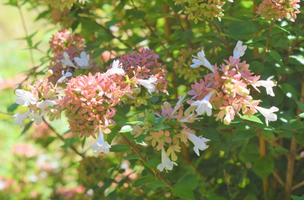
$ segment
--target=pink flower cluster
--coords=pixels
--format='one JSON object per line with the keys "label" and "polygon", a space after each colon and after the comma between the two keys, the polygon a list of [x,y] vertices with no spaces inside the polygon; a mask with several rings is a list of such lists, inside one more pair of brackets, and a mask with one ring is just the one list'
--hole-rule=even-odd
{"label": "pink flower cluster", "polygon": [[168,72],[164,69],[166,65],[162,65],[158,60],[159,56],[155,54],[153,50],[145,49],[144,48],[137,52],[127,53],[120,57],[119,61],[122,63],[123,68],[127,75],[131,78],[143,79],[147,79],[151,77],[157,79],[157,80],[154,85],[156,86],[155,89],[156,94],[160,91],[164,93],[168,94],[167,90],[166,90],[168,82],[166,79],[166,77],[165,73]]}
{"label": "pink flower cluster", "polygon": [[105,73],[103,74],[98,72],[93,76],[90,72],[88,76],[82,75],[71,78],[67,84],[67,86],[64,90],[65,94],[63,98],[56,101],[60,106],[61,110],[66,110],[69,120],[70,127],[73,133],[78,133],[82,136],[86,135],[95,137],[94,134],[97,128],[101,128],[103,133],[109,133],[112,131],[107,127],[116,123],[111,119],[115,114],[116,111],[115,106],[120,103],[121,99],[129,90],[130,86],[125,82],[121,82],[122,76],[114,74],[109,76]]}
{"label": "pink flower cluster", "polygon": [[[173,108],[170,103],[166,102],[161,106],[161,110],[162,110],[160,114],[156,113],[158,124],[157,122],[157,126],[150,126],[145,122],[146,125],[142,126],[137,125],[133,127],[132,134],[136,134],[135,137],[137,137],[146,132],[150,135],[144,138],[146,139],[144,140],[151,141],[152,146],[156,148],[156,150],[162,150],[162,161],[158,168],[161,172],[164,169],[168,170],[172,170],[173,165],[178,165],[174,161],[176,161],[178,157],[177,157],[176,153],[181,151],[181,142],[187,145],[189,140],[194,144],[194,148],[195,153],[199,156],[200,155],[199,150],[203,151],[209,147],[206,142],[211,140],[205,138],[196,136],[195,131],[186,125],[186,123],[192,123],[197,120],[200,120],[194,112],[189,113],[183,111],[183,103],[185,100],[186,95],[179,97],[179,100]],[[173,161],[169,159],[170,156]],[[158,128],[161,127],[161,130]]]}
{"label": "pink flower cluster", "polygon": [[210,64],[208,60],[206,59],[203,51],[199,52],[197,57],[193,60],[194,64],[190,66],[195,68],[202,65],[213,71],[205,76],[199,82],[195,82],[192,86],[192,90],[187,93],[193,97],[188,102],[190,105],[189,111],[195,110],[199,116],[205,113],[210,117],[212,113],[212,109],[215,110],[214,114],[218,119],[223,120],[226,125],[230,124],[236,114],[241,117],[240,111],[245,115],[250,116],[258,111],[265,116],[267,126],[269,121],[274,121],[278,118],[273,112],[277,111],[277,108],[273,107],[269,110],[258,106],[259,102],[258,100],[254,100],[250,94],[250,90],[247,86],[251,86],[259,91],[257,87],[264,86],[268,95],[274,96],[272,88],[276,84],[268,78],[267,81],[259,80],[260,76],[256,76],[251,73],[249,69],[249,65],[246,61],[240,62],[240,57],[244,55],[247,46],[242,46],[242,42],[239,41],[234,50],[233,55],[220,66]]}
{"label": "pink flower cluster", "polygon": [[257,13],[257,14],[261,14],[260,15],[268,20],[272,19],[272,18],[276,20],[281,19],[283,19],[285,16],[287,19],[291,19],[289,18],[293,17],[293,19],[296,19],[296,14],[300,13],[299,9],[301,5],[297,4],[301,1],[299,0],[265,0],[258,6]]}
{"label": "pink flower cluster", "polygon": [[48,68],[52,70],[54,75],[50,77],[50,81],[55,84],[59,79],[62,75],[63,71],[72,73],[80,69],[88,69],[92,72],[96,72],[101,68],[95,65],[95,63],[92,58],[92,56],[89,52],[89,57],[87,66],[79,66],[75,59],[76,58],[81,58],[81,54],[84,53],[85,47],[84,42],[86,41],[82,37],[72,34],[69,30],[65,29],[55,34],[51,39],[49,43],[50,43],[52,53],[54,53],[54,56],[49,65]]}

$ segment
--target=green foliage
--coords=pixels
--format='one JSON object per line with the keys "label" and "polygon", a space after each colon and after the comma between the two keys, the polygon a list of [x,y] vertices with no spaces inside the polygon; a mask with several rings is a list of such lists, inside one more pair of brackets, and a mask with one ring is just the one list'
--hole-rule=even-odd
{"label": "green foliage", "polygon": [[[304,166],[303,162],[304,136],[304,89],[303,14],[298,14],[297,19],[292,22],[284,17],[281,21],[268,20],[252,12],[259,2],[242,0],[215,7],[204,2],[172,0],[161,1],[157,0],[149,1],[136,0],[72,2],[27,0],[18,2],[10,0],[5,4],[22,10],[26,7],[39,13],[32,20],[47,23],[55,29],[55,24],[80,35],[85,39],[86,49],[100,67],[99,71],[103,73],[112,62],[127,53],[131,53],[144,47],[154,50],[167,73],[169,96],[161,92],[149,96],[146,88],[142,87],[141,94],[134,98],[134,104],[130,104],[123,99],[113,119],[116,123],[110,125],[111,133],[105,136],[105,140],[111,145],[110,154],[100,153],[94,157],[90,148],[97,140],[85,137],[80,140],[78,135],[63,134],[57,133],[67,129],[68,123],[63,126],[54,120],[54,130],[45,124],[36,127],[33,121],[26,120],[20,137],[27,143],[34,143],[36,153],[33,157],[4,150],[3,155],[12,155],[8,160],[6,156],[0,157],[5,163],[0,172],[0,181],[5,180],[8,185],[0,194],[0,199],[112,199],[159,200],[163,199],[250,200],[283,199],[303,200],[303,188]],[[208,149],[200,152],[200,158],[193,150],[196,144],[179,142],[180,152],[172,170],[159,171],[159,164],[163,162],[159,152],[162,147],[169,148],[168,142],[164,141],[163,147],[151,146],[151,140],[147,140],[151,132],[157,133],[166,132],[171,136],[182,132],[182,128],[177,125],[177,117],[173,119],[162,115],[162,107],[168,103],[175,105],[179,96],[191,90],[191,86],[210,71],[204,68],[190,68],[193,56],[203,49],[210,63],[220,65],[233,54],[234,47],[239,40],[248,46],[242,59],[249,63],[249,69],[264,80],[270,77],[278,83],[274,90],[275,97],[268,97],[263,87],[259,87],[260,93],[251,87],[254,98],[260,100],[260,105],[268,108],[275,105],[279,110],[276,121],[270,121],[267,128],[263,115],[236,115],[229,125],[225,125],[221,119],[216,121],[214,116],[203,115],[202,119],[193,123],[185,122],[197,136],[202,136],[210,140]],[[50,50],[40,49],[50,40],[40,38],[46,31],[38,28],[29,29],[29,33],[20,39],[25,42],[27,50],[35,53],[32,69],[23,68],[30,84],[32,80],[39,80],[46,70],[53,55]],[[16,136],[16,129],[9,129],[12,124],[11,113],[25,113],[25,108],[15,103],[12,97],[1,88],[1,95],[10,97],[3,99],[1,107],[0,137],[4,138],[2,146],[7,140],[12,148]],[[22,65],[23,61],[9,58],[13,65],[0,70],[3,79],[9,77],[16,66]],[[88,74],[88,70],[78,70],[73,75]],[[219,8],[218,16],[208,10]],[[37,52],[43,53],[44,57],[38,60]],[[183,106],[185,111],[190,106],[185,101]],[[47,154],[47,158],[40,158],[39,154]],[[302,13],[304,2],[300,2]],[[24,80],[18,80],[18,84]]]}

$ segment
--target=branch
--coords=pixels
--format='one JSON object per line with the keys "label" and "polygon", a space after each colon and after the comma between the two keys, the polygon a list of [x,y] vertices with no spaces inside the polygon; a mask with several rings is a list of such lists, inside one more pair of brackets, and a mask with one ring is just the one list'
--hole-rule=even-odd
{"label": "branch", "polygon": [[211,21],[211,22],[215,28],[220,38],[223,42],[226,48],[230,51],[231,51],[230,48],[230,47],[226,39],[226,38],[221,35],[221,31],[220,30],[214,22],[215,21]]}
{"label": "branch", "polygon": [[[43,120],[52,131],[56,134],[58,138],[64,142],[64,138],[49,124],[45,119],[44,117],[42,118]],[[77,154],[83,158],[85,157],[81,152],[80,154],[72,144],[69,148],[70,148]]]}
{"label": "branch", "polygon": [[[139,151],[129,139],[125,137],[122,133],[119,133],[123,138],[130,146],[141,159],[143,162],[147,162],[147,160],[143,157]],[[171,189],[174,187],[168,182],[168,181],[163,178],[159,172],[154,169],[150,168],[149,168],[155,175],[155,176],[161,180]]]}
{"label": "branch", "polygon": [[284,183],[278,174],[274,171],[272,173],[276,180],[284,187],[285,187],[285,184]]}
{"label": "branch", "polygon": [[270,34],[274,24],[274,20],[271,21],[273,22],[271,22],[267,38],[265,46],[263,53],[262,64],[266,63],[265,62],[266,52],[268,48],[270,38]]}
{"label": "branch", "polygon": [[294,190],[304,185],[304,181],[301,182],[292,187],[292,190]]}

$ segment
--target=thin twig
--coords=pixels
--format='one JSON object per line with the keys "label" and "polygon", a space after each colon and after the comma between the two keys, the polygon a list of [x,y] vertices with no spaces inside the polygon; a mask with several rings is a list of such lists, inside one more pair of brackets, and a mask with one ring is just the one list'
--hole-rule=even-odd
{"label": "thin twig", "polygon": [[229,184],[231,183],[228,182],[227,173],[226,175],[226,171],[224,168],[223,170],[225,181],[227,185],[228,192],[231,199],[232,199],[232,194],[231,193]]}
{"label": "thin twig", "polygon": [[214,22],[215,21],[211,21],[211,22],[215,28],[220,38],[223,42],[226,48],[230,51],[230,47],[226,39],[226,38],[221,35],[221,31],[220,30]]}
{"label": "thin twig", "polygon": [[[27,39],[28,36],[28,33],[25,22],[23,14],[21,9],[21,5],[20,7],[18,0],[17,3],[16,1],[17,5],[21,19],[23,28]],[[33,53],[31,48],[29,48],[29,51],[31,60],[32,66],[34,66],[34,62]]]}
{"label": "thin twig", "polygon": [[[143,157],[139,151],[130,140],[121,133],[120,134],[123,138],[130,146],[141,159],[143,162],[147,162],[147,160]],[[161,180],[171,189],[174,187],[168,182],[168,181],[163,178],[159,172],[151,168],[149,168],[155,175],[155,176]]]}
{"label": "thin twig", "polygon": [[[56,134],[58,138],[64,142],[64,138],[49,124],[45,119],[46,118],[42,118],[43,120],[50,129]],[[83,154],[79,153],[73,145],[72,145],[68,148],[70,148],[77,154],[83,158],[85,157]]]}
{"label": "thin twig", "polygon": [[294,190],[304,185],[304,181],[301,182],[297,184],[292,187],[292,190]]}
{"label": "thin twig", "polygon": [[284,187],[285,187],[285,184],[284,183],[278,174],[274,171],[272,173],[276,180]]}
{"label": "thin twig", "polygon": [[266,54],[268,48],[270,37],[271,31],[273,27],[274,23],[274,21],[273,19],[270,25],[268,33],[266,42],[265,47],[263,53],[262,64],[266,63],[265,62]]}

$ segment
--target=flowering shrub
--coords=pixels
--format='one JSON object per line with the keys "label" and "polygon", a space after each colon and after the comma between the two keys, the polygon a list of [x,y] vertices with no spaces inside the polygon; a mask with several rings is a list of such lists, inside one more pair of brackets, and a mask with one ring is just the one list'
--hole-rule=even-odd
{"label": "flowering shrub", "polygon": [[[37,170],[43,170],[46,176],[59,177],[51,181],[56,183],[47,197],[67,199],[97,199],[101,198],[118,199],[181,199],[303,199],[303,167],[304,127],[302,121],[304,108],[302,75],[303,59],[303,20],[300,1],[221,1],[133,1],[73,1],[59,2],[55,1],[31,2],[31,7],[48,9],[38,16],[60,25],[61,29],[54,33],[49,42],[50,48],[44,59],[46,64],[29,70],[28,77],[15,89],[16,101],[8,110],[13,113],[13,123],[20,126],[27,135],[32,124],[47,126],[57,137],[51,137],[48,131],[34,134],[31,140],[51,150],[53,141],[57,138],[63,143],[60,154],[56,154],[57,159],[66,159],[75,184],[68,184],[68,178],[59,176],[65,172],[63,164],[47,161],[25,144],[20,144],[12,149],[12,153],[26,161],[37,156]],[[0,190],[13,191],[24,190],[11,187],[10,177],[1,177]],[[60,119],[69,134],[64,135],[60,130]],[[36,175],[22,182],[38,182]],[[31,195],[36,198],[41,198],[41,191]],[[39,50],[37,46],[29,42],[30,48]],[[2,198],[8,198],[9,193],[4,193]],[[29,35],[26,40],[32,40]]]}

